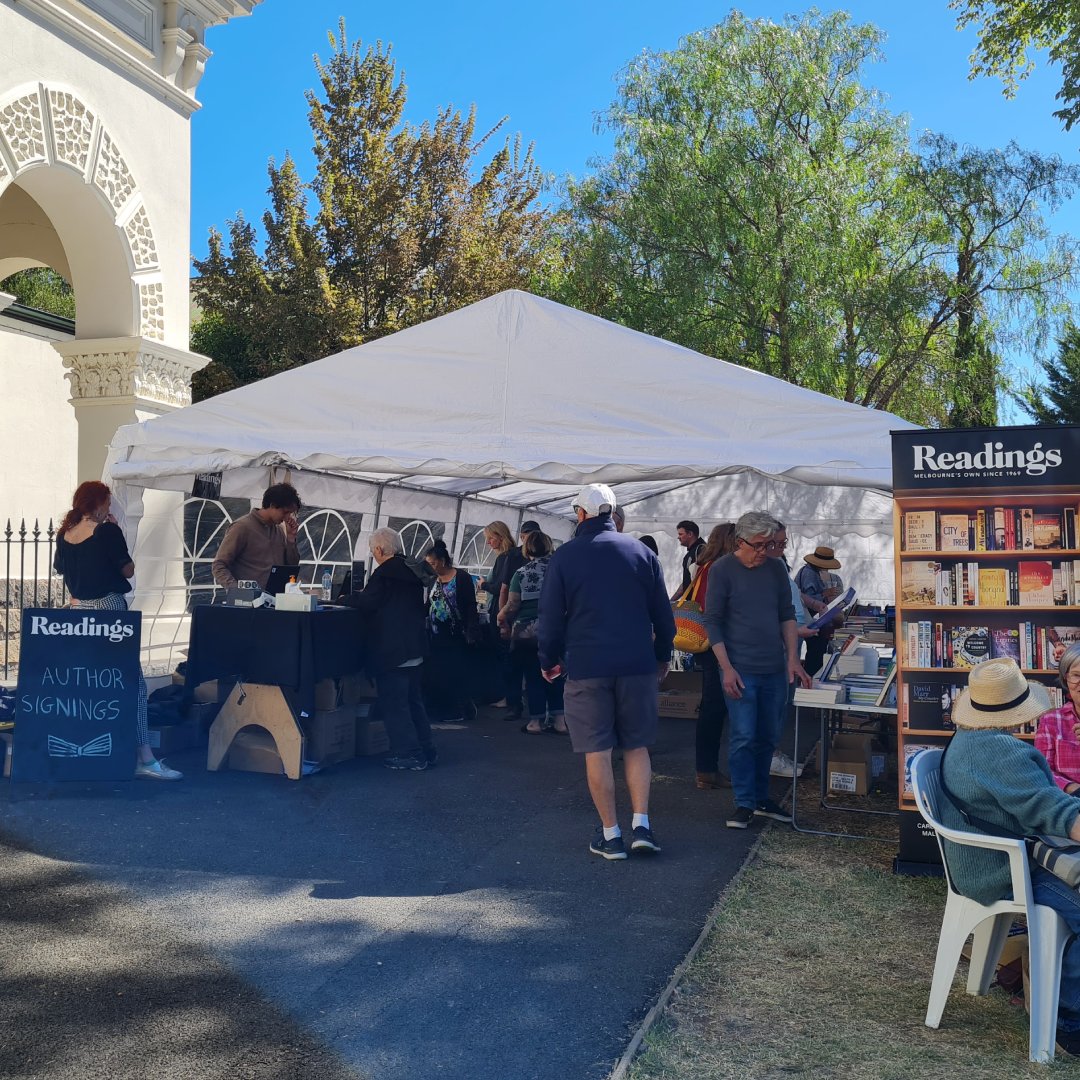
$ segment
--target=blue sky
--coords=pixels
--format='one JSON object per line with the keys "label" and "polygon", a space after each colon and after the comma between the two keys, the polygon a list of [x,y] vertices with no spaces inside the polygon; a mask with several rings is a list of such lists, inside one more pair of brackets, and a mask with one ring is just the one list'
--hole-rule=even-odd
{"label": "blue sky", "polygon": [[[264,0],[250,18],[237,19],[207,35],[214,54],[198,92],[204,107],[193,119],[192,251],[203,255],[209,226],[221,227],[240,210],[257,222],[266,206],[266,161],[292,153],[305,180],[313,175],[304,91],[316,83],[312,55],[329,55],[326,33],[344,15],[350,39],[390,42],[408,87],[407,117],[416,123],[432,116],[440,105],[477,106],[478,130],[484,131],[508,114],[507,130],[534,144],[537,163],[554,176],[586,174],[591,159],[609,152],[609,136],[595,131],[595,115],[613,99],[617,72],[643,50],[674,48],[684,34],[721,22],[731,7],[692,0],[550,1],[542,5],[418,0],[391,6],[347,0]],[[869,68],[865,80],[886,94],[892,111],[907,114],[914,132],[928,128],[981,147],[1002,146],[1012,138],[1025,147],[1080,163],[1080,128],[1067,134],[1052,116],[1059,78],[1039,54],[1039,66],[1011,102],[1004,99],[998,80],[966,78],[975,31],[958,32],[946,0],[873,1],[842,5],[859,22],[872,22],[886,32],[885,61]],[[737,5],[746,16],[777,20],[806,8],[762,1]],[[1054,218],[1054,228],[1080,237],[1080,195]]]}

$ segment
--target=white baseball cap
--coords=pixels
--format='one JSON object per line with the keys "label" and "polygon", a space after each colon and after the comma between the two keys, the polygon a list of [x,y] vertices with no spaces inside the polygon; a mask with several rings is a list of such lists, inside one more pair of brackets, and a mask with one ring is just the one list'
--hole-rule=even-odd
{"label": "white baseball cap", "polygon": [[595,517],[603,513],[610,513],[617,507],[616,498],[611,488],[603,484],[589,484],[582,488],[573,501],[572,507],[582,509],[588,517]]}

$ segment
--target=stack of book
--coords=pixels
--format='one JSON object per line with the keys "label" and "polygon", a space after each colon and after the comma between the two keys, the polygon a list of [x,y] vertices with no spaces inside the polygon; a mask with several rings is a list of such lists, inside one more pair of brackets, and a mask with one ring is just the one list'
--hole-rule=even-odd
{"label": "stack of book", "polygon": [[886,686],[886,676],[853,674],[844,676],[842,682],[846,692],[848,704],[870,707],[877,706],[880,697]]}
{"label": "stack of book", "polygon": [[845,687],[841,684],[831,684],[825,685],[816,682],[812,688],[797,687],[794,694],[794,705],[822,708],[841,703],[845,701]]}

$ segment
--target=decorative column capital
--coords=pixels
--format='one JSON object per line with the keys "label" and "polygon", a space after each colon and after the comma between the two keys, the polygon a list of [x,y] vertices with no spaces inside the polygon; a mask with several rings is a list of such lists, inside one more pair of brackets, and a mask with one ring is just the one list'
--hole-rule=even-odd
{"label": "decorative column capital", "polygon": [[96,402],[145,404],[158,410],[184,407],[191,403],[191,376],[210,362],[210,358],[141,337],[86,340],[82,339],[53,343],[54,349],[60,354],[70,386],[73,404]]}

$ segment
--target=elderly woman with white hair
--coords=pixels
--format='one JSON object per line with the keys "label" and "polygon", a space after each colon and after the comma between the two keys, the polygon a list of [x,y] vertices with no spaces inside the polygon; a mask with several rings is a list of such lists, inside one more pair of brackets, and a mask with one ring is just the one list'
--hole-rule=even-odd
{"label": "elderly woman with white hair", "polygon": [[1059,679],[1067,697],[1064,705],[1046,713],[1040,718],[1034,745],[1045,757],[1057,786],[1068,794],[1080,795],[1080,739],[1077,734],[1080,727],[1080,643],[1073,643],[1064,649],[1058,660]]}
{"label": "elderly woman with white hair", "polygon": [[366,666],[375,679],[379,697],[379,714],[385,725],[390,743],[390,754],[383,762],[390,769],[421,771],[438,762],[422,697],[421,668],[427,649],[426,610],[423,583],[403,557],[400,536],[392,529],[380,528],[369,537],[369,549],[377,565],[362,593],[341,601],[366,613],[368,650]]}

